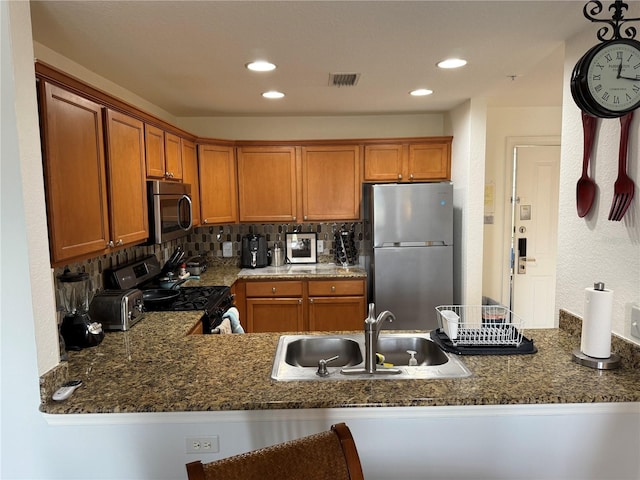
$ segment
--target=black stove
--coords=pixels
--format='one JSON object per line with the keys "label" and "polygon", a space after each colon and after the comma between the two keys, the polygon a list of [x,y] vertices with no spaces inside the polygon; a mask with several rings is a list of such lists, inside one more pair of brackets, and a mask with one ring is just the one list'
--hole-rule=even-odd
{"label": "black stove", "polygon": [[209,311],[227,302],[224,300],[231,295],[229,287],[223,286],[199,286],[197,287],[180,287],[176,290],[180,293],[172,303],[167,304],[161,303],[155,303],[149,306],[145,305],[146,311],[191,311],[196,310]]}
{"label": "black stove", "polygon": [[[203,327],[203,333],[209,333],[221,323],[224,313],[234,305],[229,286],[180,286],[176,288],[177,297],[169,301],[151,302],[144,302],[144,311],[203,311],[201,320]],[[163,272],[157,259],[153,254],[142,259],[117,268],[105,271],[105,283],[108,288],[121,289],[137,288],[143,291],[148,290],[158,290],[157,280]],[[173,293],[175,290],[165,289],[164,292]]]}

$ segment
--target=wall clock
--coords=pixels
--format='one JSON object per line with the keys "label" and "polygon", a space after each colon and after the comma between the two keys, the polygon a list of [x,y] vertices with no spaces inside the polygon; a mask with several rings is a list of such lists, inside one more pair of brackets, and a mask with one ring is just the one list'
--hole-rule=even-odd
{"label": "wall clock", "polygon": [[577,105],[584,111],[598,117],[605,118],[616,118],[636,109],[640,106],[640,42],[633,39],[617,39],[602,43],[592,48],[579,60],[574,68],[571,80],[571,91]]}

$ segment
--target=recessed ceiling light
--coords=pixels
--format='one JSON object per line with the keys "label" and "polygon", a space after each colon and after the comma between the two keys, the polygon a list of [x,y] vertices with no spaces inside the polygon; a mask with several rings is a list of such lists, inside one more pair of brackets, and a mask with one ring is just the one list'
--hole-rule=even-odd
{"label": "recessed ceiling light", "polygon": [[245,64],[246,68],[252,71],[261,72],[265,72],[274,70],[277,66],[275,64],[265,61],[255,61]]}
{"label": "recessed ceiling light", "polygon": [[284,93],[277,91],[269,91],[262,93],[263,98],[273,99],[277,99],[285,97]]}
{"label": "recessed ceiling light", "polygon": [[438,68],[449,69],[458,68],[463,66],[467,64],[467,61],[462,59],[456,58],[449,58],[451,59],[446,59],[437,63]]}
{"label": "recessed ceiling light", "polygon": [[410,92],[410,95],[415,96],[425,96],[429,95],[433,93],[433,91],[428,89],[417,89]]}

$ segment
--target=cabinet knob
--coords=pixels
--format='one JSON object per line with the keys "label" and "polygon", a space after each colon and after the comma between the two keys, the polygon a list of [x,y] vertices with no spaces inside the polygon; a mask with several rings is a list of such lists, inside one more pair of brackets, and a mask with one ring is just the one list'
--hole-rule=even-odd
{"label": "cabinet knob", "polygon": [[208,223],[208,219],[203,219],[203,223],[206,224]]}
{"label": "cabinet knob", "polygon": [[116,244],[118,246],[124,245],[123,244],[123,240],[121,239],[119,239]]}
{"label": "cabinet knob", "polygon": [[398,174],[398,177],[396,177],[400,180],[403,178],[402,174]]}
{"label": "cabinet knob", "polygon": [[309,301],[309,303],[314,303],[314,302],[313,298],[310,298]]}
{"label": "cabinet knob", "polygon": [[297,219],[296,215],[295,217],[294,215],[292,218],[293,221],[296,221]]}
{"label": "cabinet knob", "polygon": [[335,285],[332,285],[331,287],[331,291],[334,292],[336,291],[336,289]]}
{"label": "cabinet knob", "polygon": [[106,247],[112,248],[114,247],[114,243],[113,241],[109,241],[106,245]]}
{"label": "cabinet knob", "polygon": [[304,218],[305,222],[308,218],[307,215],[305,215]]}
{"label": "cabinet knob", "polygon": [[170,173],[167,171],[165,171],[164,177],[167,178],[171,177],[170,176]]}
{"label": "cabinet knob", "polygon": [[302,299],[298,299],[298,303],[301,304],[302,303]]}
{"label": "cabinet knob", "polygon": [[276,292],[276,287],[272,287],[272,293],[275,294]]}
{"label": "cabinet knob", "polygon": [[412,180],[414,179],[414,175],[412,174],[410,174],[409,179]]}

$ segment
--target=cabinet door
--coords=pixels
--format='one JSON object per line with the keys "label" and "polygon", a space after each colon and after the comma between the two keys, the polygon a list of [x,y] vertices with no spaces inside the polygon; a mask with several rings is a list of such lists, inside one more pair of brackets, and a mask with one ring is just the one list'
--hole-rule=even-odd
{"label": "cabinet door", "polygon": [[183,177],[183,170],[182,153],[180,137],[179,136],[166,132],[164,134],[165,164],[166,179],[180,181]]}
{"label": "cabinet door", "polygon": [[146,174],[148,178],[165,178],[165,154],[164,131],[151,125],[145,124],[145,141],[146,163]]}
{"label": "cabinet door", "polygon": [[303,316],[303,304],[301,298],[248,298],[246,302],[247,308],[247,324],[249,333],[272,332],[299,332],[304,331]]}
{"label": "cabinet door", "polygon": [[435,143],[431,144],[415,144],[409,145],[408,169],[409,175],[408,181],[435,180],[446,180],[450,178],[450,143]]}
{"label": "cabinet door", "polygon": [[365,310],[365,301],[364,296],[357,296],[353,297],[346,296],[342,297],[313,297],[309,298],[309,329],[312,331],[351,331],[355,330],[362,331],[364,326]]}
{"label": "cabinet door", "polygon": [[149,235],[146,189],[145,166],[144,125],[141,121],[120,113],[108,110],[107,115],[108,175],[111,239],[116,246],[139,243],[147,239]]}
{"label": "cabinet door", "polygon": [[238,216],[235,161],[232,147],[209,145],[199,145],[199,157],[198,161],[199,175],[201,220],[202,224],[238,223]]}
{"label": "cabinet door", "polygon": [[237,149],[238,173],[239,215],[241,222],[288,222],[297,220],[297,198],[296,151],[295,147],[242,147]]}
{"label": "cabinet door", "polygon": [[195,227],[200,225],[200,197],[197,160],[196,147],[194,143],[185,139],[181,139],[181,145],[183,168],[183,183],[191,185],[192,213],[193,226]]}
{"label": "cabinet door", "polygon": [[360,147],[357,145],[347,146],[328,146],[302,147],[303,201],[303,221],[332,220],[357,220],[360,216],[361,185],[360,164]]}
{"label": "cabinet door", "polygon": [[44,165],[51,260],[54,266],[62,265],[71,259],[105,252],[109,238],[102,112],[100,105],[45,82],[42,94],[41,113],[44,149]]}
{"label": "cabinet door", "polygon": [[403,161],[406,155],[406,146],[399,144],[383,144],[379,145],[366,145],[364,151],[364,180],[376,182],[387,181],[401,181],[403,178]]}

